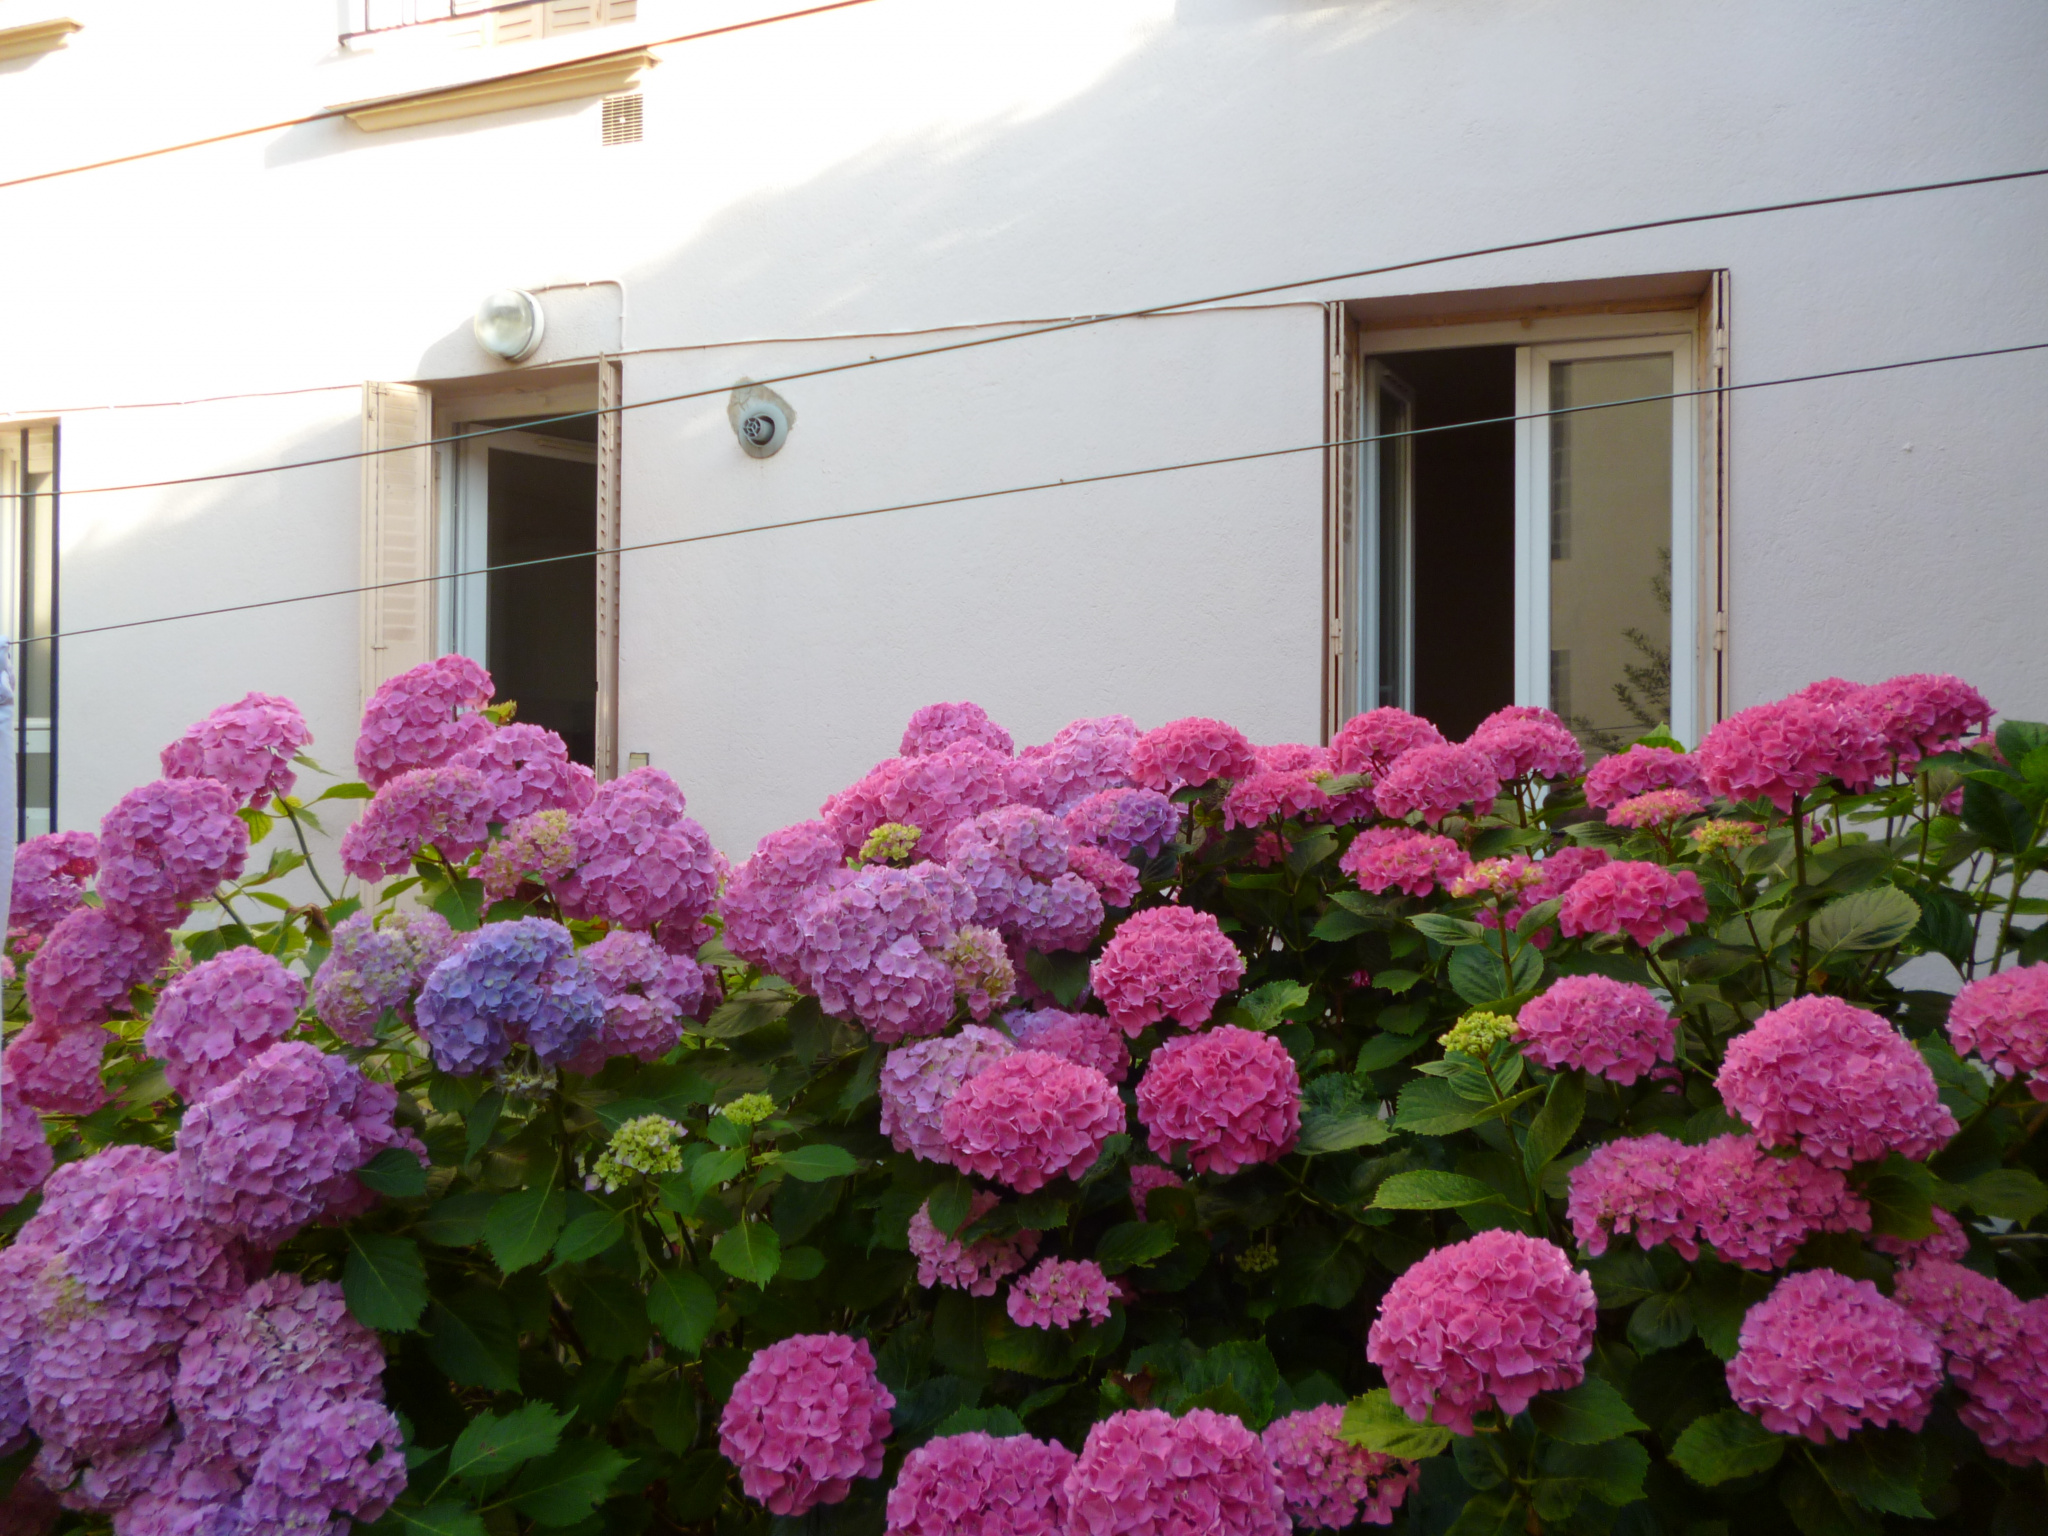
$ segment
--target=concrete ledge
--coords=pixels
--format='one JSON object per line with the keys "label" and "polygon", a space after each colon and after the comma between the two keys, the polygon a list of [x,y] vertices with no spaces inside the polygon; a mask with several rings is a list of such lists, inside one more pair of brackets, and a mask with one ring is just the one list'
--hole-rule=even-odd
{"label": "concrete ledge", "polygon": [[462,118],[566,100],[613,94],[630,88],[645,69],[660,61],[648,48],[634,48],[452,86],[337,105],[329,109],[346,115],[360,130],[373,132]]}
{"label": "concrete ledge", "polygon": [[0,30],[0,61],[30,57],[67,47],[69,35],[82,29],[82,24],[70,18],[60,18]]}

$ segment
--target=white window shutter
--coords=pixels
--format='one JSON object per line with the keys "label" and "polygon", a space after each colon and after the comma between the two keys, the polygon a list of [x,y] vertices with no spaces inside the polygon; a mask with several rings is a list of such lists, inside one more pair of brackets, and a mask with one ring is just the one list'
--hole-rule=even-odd
{"label": "white window shutter", "polygon": [[370,382],[364,385],[362,485],[362,563],[360,617],[361,639],[361,688],[364,701],[382,682],[432,658],[435,647],[433,574],[436,548],[431,450],[423,446],[432,436],[432,401],[428,391],[409,384]]}

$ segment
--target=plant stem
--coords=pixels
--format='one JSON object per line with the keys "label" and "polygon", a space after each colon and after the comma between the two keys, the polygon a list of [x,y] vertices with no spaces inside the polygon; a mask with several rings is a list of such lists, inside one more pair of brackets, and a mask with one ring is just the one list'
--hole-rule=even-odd
{"label": "plant stem", "polygon": [[1754,913],[1746,910],[1743,915],[1746,926],[1762,961],[1764,982],[1768,1008],[1776,1009],[1775,988],[1773,973],[1774,967],[1770,952],[1765,949],[1754,923]]}
{"label": "plant stem", "polygon": [[[1803,796],[1795,794],[1792,798],[1792,834],[1795,863],[1795,886],[1797,891],[1803,891],[1806,885],[1806,852]],[[1799,956],[1794,987],[1794,997],[1802,995],[1807,988],[1810,965],[1810,919],[1803,918],[1798,926],[1799,940]]]}
{"label": "plant stem", "polygon": [[306,861],[306,867],[330,905],[337,899],[325,882],[314,861],[301,823],[289,801],[279,796],[277,803],[284,809]]}

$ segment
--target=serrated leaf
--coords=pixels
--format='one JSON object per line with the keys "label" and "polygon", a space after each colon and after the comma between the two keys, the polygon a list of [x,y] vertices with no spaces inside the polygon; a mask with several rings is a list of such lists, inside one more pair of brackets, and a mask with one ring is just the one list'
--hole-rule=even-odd
{"label": "serrated leaf", "polygon": [[712,1261],[735,1278],[765,1288],[780,1265],[780,1242],[773,1228],[764,1222],[744,1220],[717,1238],[711,1250]]}
{"label": "serrated leaf", "polygon": [[1342,908],[1334,906],[1322,914],[1310,932],[1310,938],[1325,942],[1341,942],[1356,936],[1374,926],[1372,922]]}
{"label": "serrated leaf", "polygon": [[1513,995],[1525,995],[1534,991],[1542,976],[1544,965],[1542,953],[1531,944],[1523,943],[1513,951],[1511,972],[1491,944],[1466,946],[1453,951],[1446,973],[1452,988],[1467,1002],[1475,1006],[1499,1002]]}
{"label": "serrated leaf", "polygon": [[1768,1471],[1778,1463],[1789,1441],[1772,1433],[1750,1414],[1731,1408],[1695,1419],[1678,1438],[1670,1453],[1670,1460],[1695,1481],[1707,1487]]}
{"label": "serrated leaf", "polygon": [[353,1317],[372,1329],[395,1332],[411,1331],[417,1324],[428,1300],[424,1265],[416,1243],[411,1238],[350,1230],[347,1234],[349,1249],[342,1280],[345,1301]]}
{"label": "serrated leaf", "polygon": [[1416,931],[1442,945],[1456,947],[1482,943],[1489,932],[1479,924],[1437,913],[1422,913],[1409,918],[1408,922]]}
{"label": "serrated leaf", "polygon": [[561,1431],[569,1419],[546,1402],[531,1401],[502,1417],[488,1411],[482,1413],[460,1433],[450,1454],[449,1475],[473,1483],[488,1483],[530,1460],[551,1454],[559,1444]]}
{"label": "serrated leaf", "polygon": [[1630,1342],[1644,1355],[1674,1347],[1693,1334],[1694,1322],[1690,1300],[1682,1294],[1659,1293],[1642,1299],[1631,1315],[1627,1331]]}
{"label": "serrated leaf", "polygon": [[444,1299],[434,1299],[427,1316],[427,1349],[430,1358],[456,1385],[500,1391],[516,1390],[518,1338],[509,1305],[499,1293],[474,1286]]}
{"label": "serrated leaf", "polygon": [[415,1231],[427,1241],[446,1247],[468,1247],[482,1241],[486,1216],[498,1197],[489,1191],[470,1191],[445,1198],[433,1205],[416,1224]]}
{"label": "serrated leaf", "polygon": [[1374,1208],[1393,1210],[1428,1210],[1451,1209],[1480,1204],[1507,1204],[1500,1192],[1477,1179],[1454,1173],[1431,1170],[1417,1170],[1393,1174],[1381,1183],[1373,1201]]}
{"label": "serrated leaf", "polygon": [[710,1190],[735,1178],[745,1171],[747,1164],[747,1154],[744,1148],[736,1147],[709,1152],[697,1159],[689,1168],[688,1179],[693,1194],[699,1199]]}
{"label": "serrated leaf", "polygon": [[1274,1273],[1274,1294],[1283,1307],[1314,1305],[1338,1311],[1349,1304],[1362,1284],[1366,1270],[1366,1256],[1356,1244],[1345,1242],[1320,1225],[1300,1224],[1287,1231],[1280,1241],[1280,1266]]}
{"label": "serrated leaf", "polygon": [[1046,953],[1028,948],[1025,953],[1025,968],[1032,981],[1042,990],[1052,995],[1060,1007],[1069,1008],[1079,999],[1088,982],[1090,965],[1088,956],[1084,953],[1061,951]]}
{"label": "serrated leaf", "polygon": [[1920,1486],[1926,1463],[1926,1443],[1909,1430],[1867,1430],[1829,1448],[1825,1454],[1828,1473],[1837,1486],[1864,1507],[1907,1518],[1930,1519],[1934,1516],[1921,1497]]}
{"label": "serrated leaf", "polygon": [[1480,1106],[1459,1094],[1450,1083],[1434,1078],[1423,1078],[1409,1084],[1400,1092],[1394,1123],[1395,1129],[1433,1136],[1447,1135],[1473,1127],[1488,1119],[1503,1115],[1542,1092],[1542,1087],[1532,1087],[1512,1096],[1498,1105]]}
{"label": "serrated leaf", "polygon": [[508,1275],[538,1262],[547,1255],[563,1225],[566,1213],[566,1198],[561,1191],[542,1185],[501,1195],[484,1219],[484,1239],[498,1268]]}
{"label": "serrated leaf", "polygon": [[1900,943],[1920,923],[1921,908],[1909,895],[1893,886],[1879,886],[1849,894],[1825,905],[1812,919],[1809,930],[1812,945],[1817,955],[1878,950]]}
{"label": "serrated leaf", "polygon": [[716,1321],[718,1307],[717,1298],[710,1285],[693,1270],[686,1268],[658,1269],[651,1282],[647,1300],[649,1318],[670,1344],[691,1355],[698,1353]]}
{"label": "serrated leaf", "polygon": [[1098,1244],[1094,1258],[1105,1275],[1115,1275],[1136,1266],[1149,1263],[1172,1251],[1178,1236],[1170,1223],[1128,1222],[1110,1227]]}
{"label": "serrated leaf", "polygon": [[494,1089],[483,1094],[465,1117],[465,1163],[472,1161],[484,1150],[495,1132],[504,1104],[504,1094]]}
{"label": "serrated leaf", "polygon": [[1377,1114],[1377,1106],[1366,1104],[1357,1081],[1345,1073],[1329,1073],[1311,1080],[1303,1090],[1298,1150],[1308,1155],[1337,1152],[1360,1146],[1382,1144],[1394,1134],[1391,1126]]}
{"label": "serrated leaf", "polygon": [[512,1507],[540,1524],[553,1527],[572,1525],[588,1516],[632,1461],[605,1443],[594,1439],[578,1439],[563,1443],[545,1459],[528,1464],[513,1488]]}
{"label": "serrated leaf", "polygon": [[1232,1021],[1258,1031],[1272,1030],[1287,1020],[1293,1012],[1305,1006],[1312,997],[1311,989],[1297,982],[1281,980],[1267,983],[1242,996],[1231,1012]]}
{"label": "serrated leaf", "polygon": [[1792,1462],[1779,1477],[1776,1492],[1795,1525],[1807,1536],[1878,1536],[1882,1524],[1867,1517],[1856,1503],[1802,1458]]}
{"label": "serrated leaf", "polygon": [[426,1170],[416,1154],[403,1148],[387,1147],[356,1171],[356,1177],[366,1186],[382,1194],[396,1198],[412,1198],[424,1194],[426,1187]]}
{"label": "serrated leaf", "polygon": [[2017,1168],[1993,1169],[1968,1181],[1963,1187],[1973,1209],[1986,1216],[2006,1219],[2025,1225],[2048,1207],[2048,1185],[2031,1172]]}
{"label": "serrated leaf", "polygon": [[764,988],[755,988],[740,993],[722,1004],[701,1024],[685,1023],[690,1032],[716,1039],[735,1039],[743,1037],[778,1021],[788,1012],[795,1002],[795,994]]}
{"label": "serrated leaf", "polygon": [[557,1265],[577,1263],[605,1252],[617,1243],[625,1234],[625,1221],[622,1212],[603,1207],[584,1213],[567,1224],[554,1245]]}
{"label": "serrated leaf", "polygon": [[1590,1445],[1649,1429],[1630,1408],[1620,1392],[1604,1378],[1588,1376],[1578,1387],[1541,1394],[1531,1402],[1528,1410],[1537,1429],[1554,1440],[1571,1444]]}
{"label": "serrated leaf", "polygon": [[1361,1074],[1382,1070],[1398,1063],[1421,1048],[1428,1040],[1421,1035],[1407,1036],[1392,1034],[1381,1034],[1365,1042],[1360,1048],[1354,1067],[1355,1072]]}
{"label": "serrated leaf", "polygon": [[1346,1406],[1338,1436],[1347,1442],[1384,1454],[1410,1460],[1423,1460],[1441,1453],[1452,1440],[1452,1431],[1443,1427],[1416,1423],[1395,1405],[1388,1390],[1378,1389],[1354,1399]]}
{"label": "serrated leaf", "polygon": [[401,1506],[391,1510],[388,1517],[405,1536],[486,1536],[486,1528],[478,1512],[465,1504],[443,1501],[422,1507]]}
{"label": "serrated leaf", "polygon": [[931,1192],[925,1207],[927,1217],[941,1233],[950,1236],[957,1234],[970,1218],[975,1190],[967,1179],[956,1177],[942,1184]]}
{"label": "serrated leaf", "polygon": [[1015,1437],[1025,1433],[1025,1426],[1017,1414],[1007,1407],[957,1408],[938,1424],[936,1436],[949,1436],[973,1432],[983,1433],[995,1438]]}
{"label": "serrated leaf", "polygon": [[1578,1483],[1604,1503],[1619,1507],[1644,1497],[1644,1480],[1649,1467],[1649,1453],[1638,1440],[1616,1436],[1594,1444],[1562,1443],[1546,1448],[1543,1458],[1545,1476],[1569,1483]]}
{"label": "serrated leaf", "polygon": [[784,1150],[773,1164],[789,1176],[805,1182],[822,1182],[829,1179],[851,1175],[858,1170],[857,1160],[843,1148],[827,1143],[815,1143]]}

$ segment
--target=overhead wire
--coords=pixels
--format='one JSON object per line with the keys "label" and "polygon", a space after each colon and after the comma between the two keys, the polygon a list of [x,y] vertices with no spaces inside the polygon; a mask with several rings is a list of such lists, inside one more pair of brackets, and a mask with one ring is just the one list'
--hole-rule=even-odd
{"label": "overhead wire", "polygon": [[1256,461],[1480,427],[1546,419],[1573,414],[1895,371],[1910,368],[2048,350],[2045,341],[1677,391],[1368,435],[1048,481],[646,541],[435,574],[34,635],[8,643],[24,645],[358,595],[376,591],[464,580],[499,572],[714,541],[729,538],[1027,494]]}

